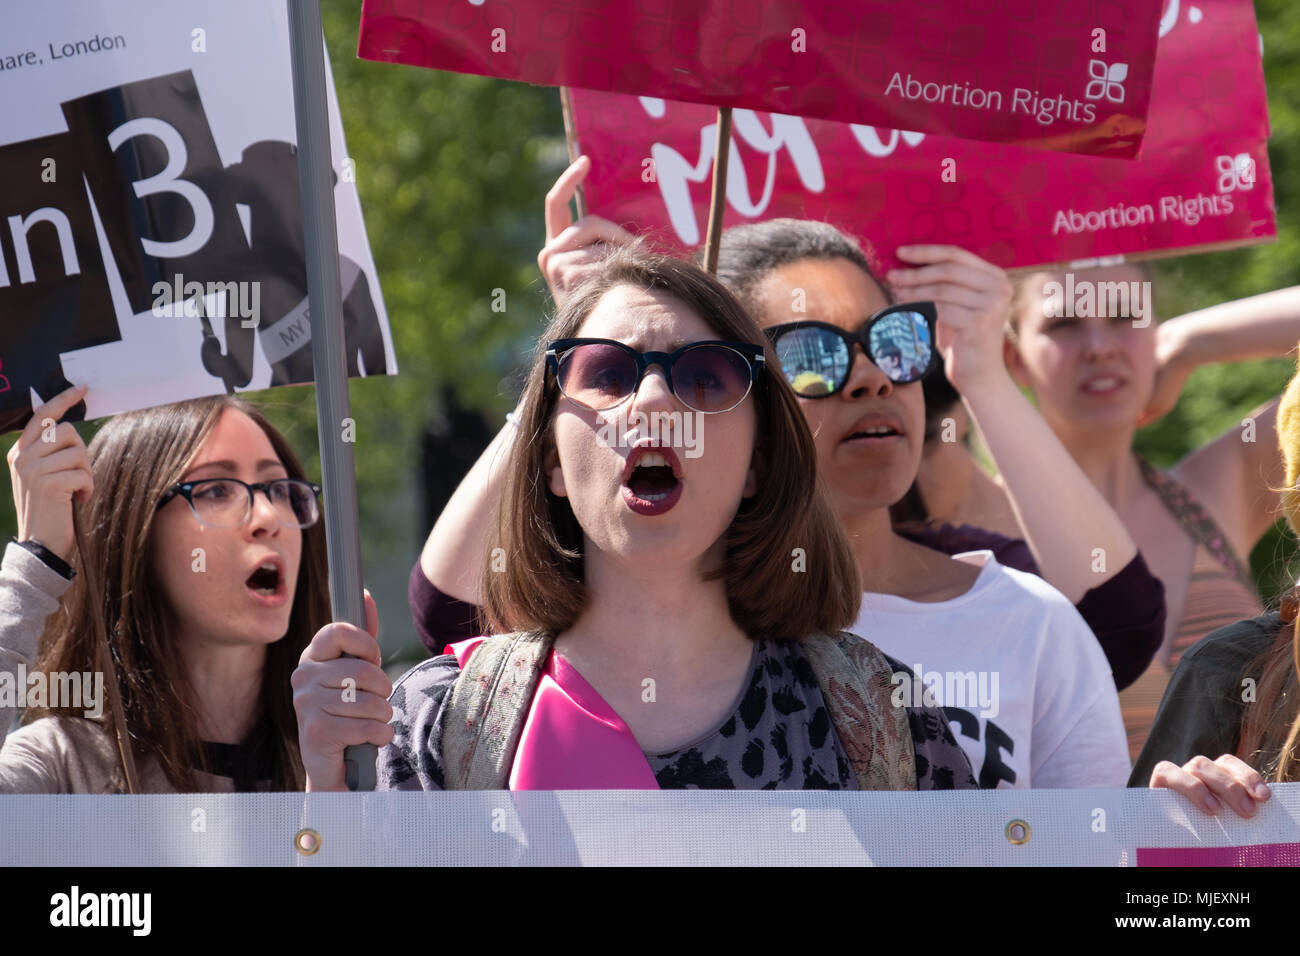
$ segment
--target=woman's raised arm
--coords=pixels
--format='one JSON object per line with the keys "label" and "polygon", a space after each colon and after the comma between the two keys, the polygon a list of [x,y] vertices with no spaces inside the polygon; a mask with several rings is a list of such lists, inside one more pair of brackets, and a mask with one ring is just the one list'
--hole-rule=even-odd
{"label": "woman's raised arm", "polygon": [[[504,483],[504,468],[515,438],[515,427],[508,423],[490,444],[456,490],[428,536],[420,558],[420,566],[426,578],[443,594],[477,606],[480,602],[480,576],[487,560],[486,543]],[[546,243],[538,256],[538,264],[557,305],[599,264],[605,244],[619,244],[631,240],[631,234],[605,219],[591,215],[573,222],[568,204],[592,167],[588,157],[581,157],[563,172],[545,199]]]}
{"label": "woman's raised arm", "polygon": [[[54,424],[86,394],[85,386],[68,389],[38,409],[8,454],[17,519],[18,539],[33,549],[45,548],[45,558],[14,542],[6,547],[0,569],[0,675],[11,682],[13,695],[0,694],[0,792],[54,792],[61,789],[56,760],[27,746],[26,740],[4,746],[16,710],[26,704],[28,685],[25,674],[34,668],[39,642],[47,617],[58,610],[60,598],[69,586],[71,578],[49,562],[72,565],[74,542],[71,505],[75,495],[88,496],[94,488],[86,447],[71,424]],[[103,707],[102,699],[92,703],[88,715]]]}
{"label": "woman's raised arm", "polygon": [[[1157,350],[1158,371],[1154,397],[1138,422],[1146,424],[1173,408],[1190,374],[1201,365],[1280,356],[1293,352],[1300,337],[1300,285],[1221,304],[1167,320],[1158,329]],[[1245,556],[1277,518],[1275,490],[1284,478],[1281,458],[1277,451],[1276,399],[1255,410],[1212,441],[1189,454],[1174,470],[1222,523],[1238,554]]]}
{"label": "woman's raised arm", "polygon": [[1003,270],[956,246],[922,245],[899,249],[900,258],[918,267],[890,271],[888,278],[902,300],[934,300],[939,310],[938,342],[949,378],[962,396],[996,464],[1020,526],[1045,579],[1077,605],[1084,595],[1126,567],[1139,550],[1118,516],[1044,420],[1015,385],[1005,367],[1002,350],[1003,326],[1013,291]]}

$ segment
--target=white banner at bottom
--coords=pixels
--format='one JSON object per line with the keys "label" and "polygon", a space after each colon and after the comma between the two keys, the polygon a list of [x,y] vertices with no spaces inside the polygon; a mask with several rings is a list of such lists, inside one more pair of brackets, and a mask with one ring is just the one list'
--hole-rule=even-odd
{"label": "white banner at bottom", "polygon": [[913,793],[853,793],[822,791],[566,791],[328,794],[214,794],[115,796],[0,796],[0,865],[57,866],[380,866],[641,865],[1136,866],[1300,866],[1300,784],[1277,785],[1254,819],[1207,815],[1176,793],[1144,790],[1016,790]]}

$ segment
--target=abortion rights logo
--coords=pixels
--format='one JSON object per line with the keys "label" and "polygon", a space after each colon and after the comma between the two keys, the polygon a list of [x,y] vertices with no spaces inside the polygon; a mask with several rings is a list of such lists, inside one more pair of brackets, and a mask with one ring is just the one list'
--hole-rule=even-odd
{"label": "abortion rights logo", "polygon": [[1121,105],[1126,98],[1123,83],[1128,73],[1128,64],[1124,63],[1107,64],[1103,61],[1094,59],[1089,61],[1089,73],[1092,78],[1088,83],[1085,90],[1085,98],[1095,100],[1105,99]]}
{"label": "abortion rights logo", "polygon": [[1249,190],[1253,188],[1256,178],[1255,163],[1253,157],[1247,153],[1240,153],[1235,156],[1227,155],[1217,155],[1215,162],[1218,179],[1217,189],[1220,194],[1238,190]]}

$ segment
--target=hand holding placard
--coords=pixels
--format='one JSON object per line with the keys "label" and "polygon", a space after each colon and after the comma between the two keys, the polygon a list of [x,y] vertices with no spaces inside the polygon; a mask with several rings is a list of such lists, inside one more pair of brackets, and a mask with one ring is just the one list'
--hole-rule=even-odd
{"label": "hand holding placard", "polygon": [[74,542],[72,503],[74,497],[88,498],[94,487],[86,446],[73,426],[58,420],[85,397],[86,386],[78,386],[66,390],[36,410],[20,437],[8,454],[18,526],[18,541],[37,540],[59,557],[70,563]]}
{"label": "hand holding placard", "polygon": [[394,730],[389,724],[393,711],[387,700],[393,688],[381,666],[382,656],[377,640],[379,616],[373,599],[367,590],[364,596],[366,612],[366,631],[341,621],[327,625],[318,632],[303,653],[291,678],[294,705],[298,720],[300,749],[309,791],[346,791],[344,753],[346,747],[368,744],[381,747],[392,741]]}
{"label": "hand holding placard", "polygon": [[937,309],[937,346],[944,360],[947,377],[962,394],[977,388],[991,377],[1007,377],[1002,355],[1002,330],[1012,294],[1010,282],[1002,269],[959,247],[947,245],[915,245],[899,247],[897,254],[903,261],[914,264],[914,268],[892,270],[886,275],[900,301],[934,301]]}

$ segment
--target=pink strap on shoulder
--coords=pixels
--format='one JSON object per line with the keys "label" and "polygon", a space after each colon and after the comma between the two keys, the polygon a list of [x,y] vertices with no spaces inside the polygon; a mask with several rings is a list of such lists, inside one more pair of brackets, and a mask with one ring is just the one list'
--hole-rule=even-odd
{"label": "pink strap on shoulder", "polygon": [[484,635],[449,644],[444,647],[443,654],[451,654],[455,656],[459,667],[463,670],[468,660],[478,646],[488,638]]}
{"label": "pink strap on shoulder", "polygon": [[[660,789],[641,747],[624,722],[577,670],[552,651],[540,678],[518,744],[509,780],[510,790],[651,789]],[[481,636],[447,645],[443,652],[453,654],[462,668],[485,637]]]}

